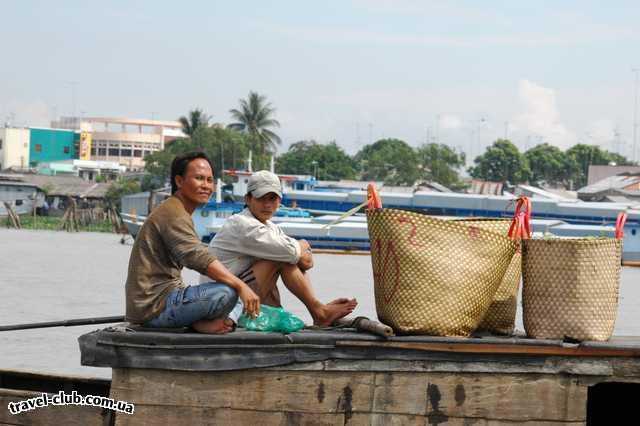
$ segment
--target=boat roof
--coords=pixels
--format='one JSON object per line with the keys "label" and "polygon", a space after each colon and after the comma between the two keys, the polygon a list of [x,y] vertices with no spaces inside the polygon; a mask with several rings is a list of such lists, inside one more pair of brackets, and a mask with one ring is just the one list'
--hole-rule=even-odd
{"label": "boat roof", "polygon": [[614,337],[607,342],[584,342],[568,345],[560,340],[531,339],[522,337],[481,336],[475,337],[398,336],[386,338],[348,328],[329,330],[306,329],[290,334],[246,331],[242,329],[225,335],[211,335],[195,333],[182,329],[145,331],[139,327],[115,326],[82,335],[79,339],[82,366],[125,368],[145,368],[190,371],[221,371],[281,366],[294,363],[344,359],[353,360],[395,360],[422,361],[438,359],[442,361],[467,359],[475,361],[503,359],[509,355],[532,357],[536,359],[552,356],[581,356],[640,357],[640,337]]}

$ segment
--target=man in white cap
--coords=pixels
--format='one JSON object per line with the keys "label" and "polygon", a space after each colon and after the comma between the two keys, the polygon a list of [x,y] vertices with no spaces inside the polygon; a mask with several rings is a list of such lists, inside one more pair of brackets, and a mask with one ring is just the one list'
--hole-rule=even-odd
{"label": "man in white cap", "polygon": [[286,287],[306,305],[316,325],[327,326],[334,321],[351,313],[357,305],[356,299],[339,298],[325,305],[315,297],[307,271],[313,267],[312,249],[306,240],[296,240],[288,236],[275,224],[270,220],[279,208],[282,196],[281,182],[276,175],[266,170],[262,170],[253,174],[249,179],[245,198],[246,208],[241,212],[227,219],[223,226],[210,243],[210,250],[226,268],[250,286],[264,305],[281,306],[277,282],[280,276]]}

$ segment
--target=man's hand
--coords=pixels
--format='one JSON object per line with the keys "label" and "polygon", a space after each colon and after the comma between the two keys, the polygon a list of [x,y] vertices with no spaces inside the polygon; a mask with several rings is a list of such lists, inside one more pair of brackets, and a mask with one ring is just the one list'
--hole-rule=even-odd
{"label": "man's hand", "polygon": [[256,317],[260,311],[260,299],[246,283],[235,276],[218,260],[215,260],[209,264],[207,270],[207,276],[216,282],[220,282],[226,284],[235,290],[242,301],[246,312],[250,315]]}
{"label": "man's hand", "polygon": [[238,296],[242,301],[244,305],[245,311],[249,316],[256,318],[260,312],[260,300],[259,298],[248,285],[244,284],[238,291]]}
{"label": "man's hand", "polygon": [[311,247],[309,243],[303,239],[298,241],[301,250],[301,254],[300,258],[298,262],[298,266],[303,272],[308,270],[313,267],[313,259]]}

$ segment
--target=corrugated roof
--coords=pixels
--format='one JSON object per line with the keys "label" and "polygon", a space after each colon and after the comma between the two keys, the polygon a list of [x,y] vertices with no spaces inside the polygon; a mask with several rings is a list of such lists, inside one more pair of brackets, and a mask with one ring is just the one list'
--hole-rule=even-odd
{"label": "corrugated roof", "polygon": [[640,174],[619,174],[621,175],[610,176],[590,185],[588,185],[578,190],[578,194],[596,194],[601,192],[613,190],[613,189],[622,190],[629,186],[640,182]]}
{"label": "corrugated roof", "polygon": [[36,186],[45,191],[51,196],[67,196],[85,198],[103,198],[111,184],[109,183],[98,183],[73,176],[51,176],[32,174],[25,174],[21,175],[15,175],[12,177],[5,175],[0,176],[0,182],[6,182],[9,178],[13,182],[22,182]]}

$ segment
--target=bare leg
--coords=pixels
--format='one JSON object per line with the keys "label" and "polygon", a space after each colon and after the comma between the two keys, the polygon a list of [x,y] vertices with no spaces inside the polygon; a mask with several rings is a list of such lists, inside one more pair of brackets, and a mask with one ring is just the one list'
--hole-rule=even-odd
{"label": "bare leg", "polygon": [[258,260],[252,267],[252,275],[247,278],[246,282],[258,296],[260,299],[261,303],[271,306],[280,307],[281,303],[277,283],[283,263],[266,260]]}
{"label": "bare leg", "polygon": [[289,264],[283,264],[281,271],[281,276],[285,285],[297,298],[303,302],[309,311],[316,325],[326,326],[331,325],[332,322],[349,314],[354,310],[357,304],[357,300],[343,298],[337,299],[325,305],[317,299],[313,291],[311,283],[308,274],[304,273],[297,265]]}

